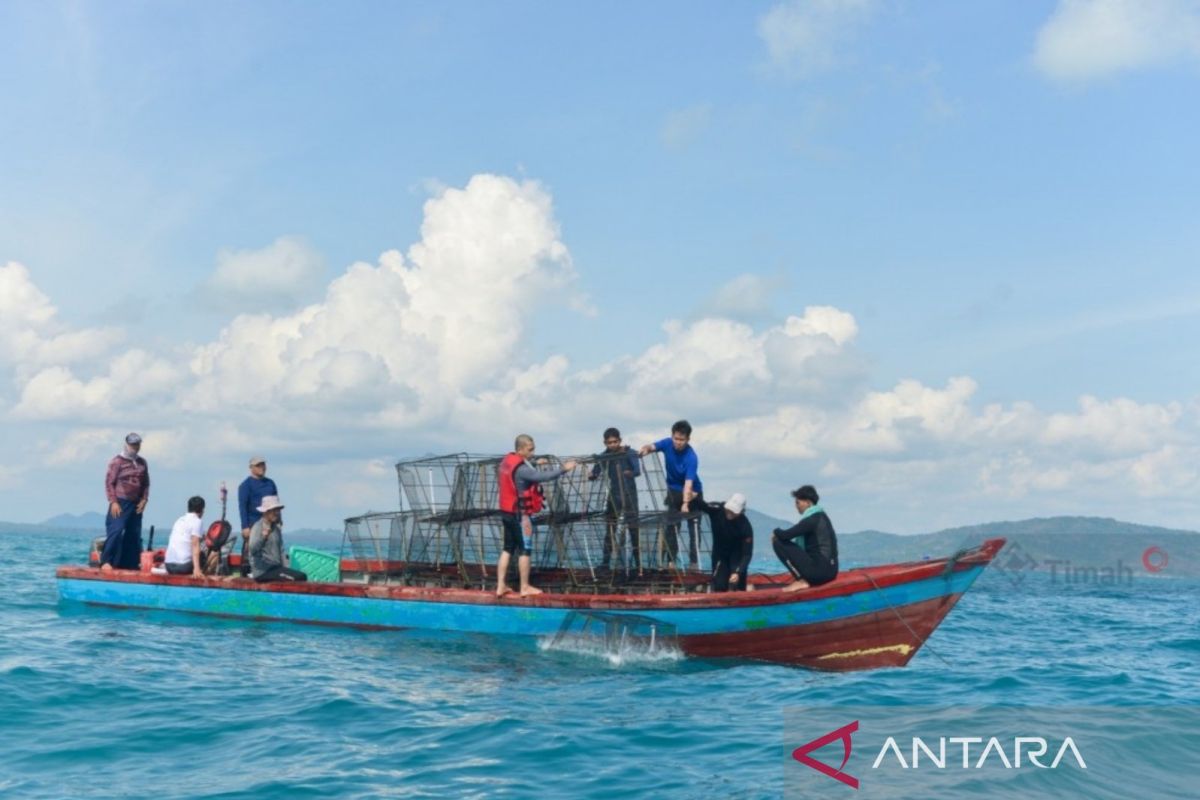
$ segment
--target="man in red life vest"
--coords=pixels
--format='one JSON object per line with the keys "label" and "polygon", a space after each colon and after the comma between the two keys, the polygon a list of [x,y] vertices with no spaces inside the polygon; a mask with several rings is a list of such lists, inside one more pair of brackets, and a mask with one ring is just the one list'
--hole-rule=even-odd
{"label": "man in red life vest", "polygon": [[536,468],[528,462],[535,450],[534,438],[526,434],[516,436],[513,451],[503,458],[498,468],[498,481],[501,516],[504,533],[504,542],[497,569],[498,581],[496,595],[502,597],[511,591],[505,584],[512,554],[517,554],[520,585],[519,595],[526,596],[540,594],[541,590],[530,584],[530,555],[533,533],[532,517],[541,511],[545,500],[540,483],[555,480],[576,466],[575,461],[567,461],[559,467]]}

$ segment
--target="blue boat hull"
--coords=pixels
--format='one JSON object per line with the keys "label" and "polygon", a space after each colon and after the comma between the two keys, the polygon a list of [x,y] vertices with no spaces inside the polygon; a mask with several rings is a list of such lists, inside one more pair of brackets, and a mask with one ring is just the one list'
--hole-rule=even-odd
{"label": "blue boat hull", "polygon": [[488,592],[349,584],[255,584],[244,579],[226,581],[120,572],[107,577],[87,568],[61,568],[57,577],[63,602],[190,613],[253,620],[271,620],[377,629],[427,629],[502,635],[550,636],[559,632],[580,614],[599,614],[611,620],[658,624],[673,632],[684,652],[702,656],[756,658],[828,669],[856,669],[905,663],[992,559],[1004,541],[992,540],[963,558],[851,571],[824,586],[789,595],[770,589],[744,593],[657,595],[543,595],[532,598],[496,598]]}

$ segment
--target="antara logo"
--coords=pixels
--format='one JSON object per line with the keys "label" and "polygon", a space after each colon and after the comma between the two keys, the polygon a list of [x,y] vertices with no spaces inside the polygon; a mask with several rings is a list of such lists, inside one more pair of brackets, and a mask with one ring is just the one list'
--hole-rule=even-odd
{"label": "antara logo", "polygon": [[[921,769],[923,753],[927,765],[941,770],[956,766],[957,759],[948,758],[948,745],[952,754],[955,749],[961,750],[961,765],[963,769],[982,769],[992,757],[1006,769],[1019,769],[1028,764],[1043,769],[1057,769],[1066,756],[1070,756],[1078,767],[1087,770],[1087,765],[1079,749],[1071,737],[1064,738],[1050,764],[1041,761],[1050,753],[1050,743],[1043,737],[1018,736],[1012,739],[1011,758],[1000,738],[993,736],[986,739],[979,737],[940,737],[935,748],[922,737],[911,737],[911,758],[907,760],[895,737],[888,735],[870,769],[879,769],[890,755],[901,769]],[[859,730],[859,721],[856,720],[796,748],[791,755],[795,760],[854,789],[859,789],[860,783],[858,779],[844,771],[852,752],[852,735]],[[839,740],[842,744],[843,757],[837,769],[812,757],[811,753]],[[973,745],[981,748],[973,758]]]}
{"label": "antara logo", "polygon": [[[801,763],[849,786],[855,789],[859,789],[859,782],[857,778],[843,772],[851,754],[852,748],[852,734],[858,730],[860,722],[856,720],[848,724],[797,748],[793,752],[792,757]],[[844,753],[841,765],[836,770],[824,763],[817,761],[808,755],[811,751],[820,749],[829,743],[841,739]]]}
{"label": "antara logo", "polygon": [[[1068,736],[1063,741],[1050,764],[1042,763],[1041,759],[1047,755],[1050,745],[1044,737],[1014,737],[1011,761],[999,737],[993,736],[986,740],[980,737],[939,737],[936,753],[922,737],[913,737],[911,743],[911,761],[906,761],[894,737],[888,736],[871,768],[877,769],[890,751],[903,769],[920,769],[920,754],[924,752],[926,759],[939,769],[947,769],[947,744],[961,748],[962,769],[982,769],[992,755],[1007,769],[1021,769],[1023,748],[1027,761],[1034,766],[1044,769],[1057,769],[1069,751],[1079,768],[1087,770],[1087,765],[1072,738]],[[977,759],[971,759],[972,745],[983,745]]]}

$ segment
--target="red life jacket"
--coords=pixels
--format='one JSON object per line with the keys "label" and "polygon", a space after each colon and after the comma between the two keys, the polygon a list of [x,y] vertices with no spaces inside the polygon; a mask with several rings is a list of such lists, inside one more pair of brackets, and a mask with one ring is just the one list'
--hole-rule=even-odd
{"label": "red life jacket", "polygon": [[516,488],[515,473],[526,461],[513,451],[503,458],[498,468],[499,503],[501,511],[512,514],[521,513],[532,515],[539,513],[544,505],[544,494],[541,486],[537,483],[531,483],[519,496]]}

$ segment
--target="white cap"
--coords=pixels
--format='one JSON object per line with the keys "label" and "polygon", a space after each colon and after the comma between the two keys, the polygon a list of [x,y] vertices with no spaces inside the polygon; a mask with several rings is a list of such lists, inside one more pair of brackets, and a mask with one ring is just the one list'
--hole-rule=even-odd
{"label": "white cap", "polygon": [[740,493],[733,493],[726,501],[724,505],[725,509],[734,513],[735,515],[743,513],[746,505],[746,499],[744,495]]}

